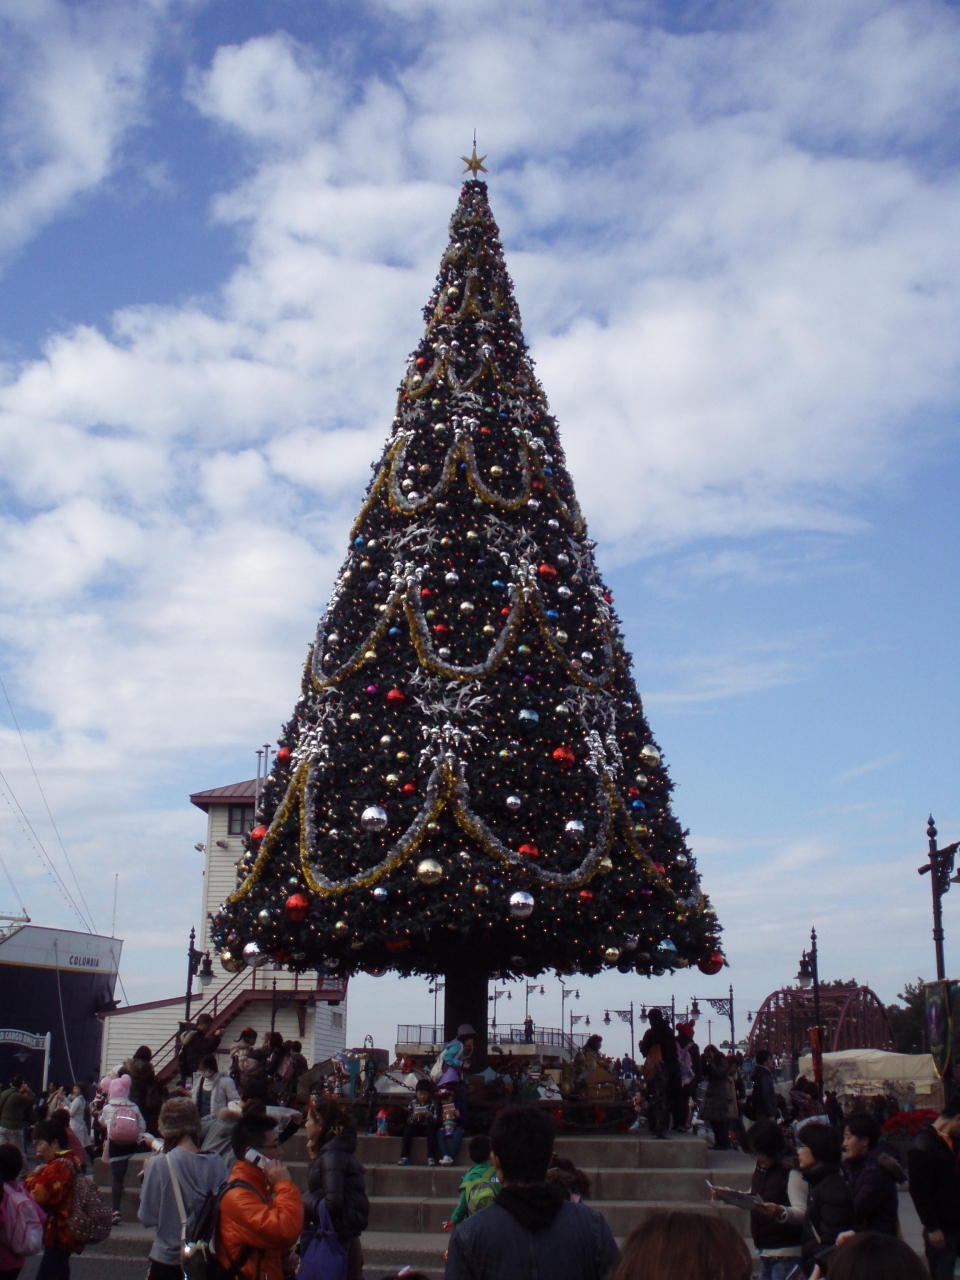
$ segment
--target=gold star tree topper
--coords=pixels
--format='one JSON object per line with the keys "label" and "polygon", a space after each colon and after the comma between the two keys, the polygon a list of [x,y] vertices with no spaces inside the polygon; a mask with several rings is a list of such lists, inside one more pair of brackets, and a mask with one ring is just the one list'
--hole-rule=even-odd
{"label": "gold star tree topper", "polygon": [[463,172],[471,172],[475,179],[479,172],[488,172],[483,163],[487,156],[477,157],[476,142],[474,141],[472,153],[471,157],[461,156],[466,166]]}

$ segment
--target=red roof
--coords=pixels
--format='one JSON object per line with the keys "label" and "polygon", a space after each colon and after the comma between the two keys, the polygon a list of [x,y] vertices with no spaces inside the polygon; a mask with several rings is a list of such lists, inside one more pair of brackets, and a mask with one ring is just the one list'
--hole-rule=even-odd
{"label": "red roof", "polygon": [[199,792],[190,795],[190,802],[207,813],[212,806],[219,805],[254,803],[256,792],[256,779],[250,780]]}

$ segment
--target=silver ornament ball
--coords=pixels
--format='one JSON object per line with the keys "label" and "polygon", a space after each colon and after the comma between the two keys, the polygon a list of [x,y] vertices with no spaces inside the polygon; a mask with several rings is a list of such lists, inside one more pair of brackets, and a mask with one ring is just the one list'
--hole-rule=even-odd
{"label": "silver ornament ball", "polygon": [[510,914],[514,919],[525,920],[532,915],[535,905],[535,901],[531,894],[525,891],[517,891],[510,896],[509,903]]}
{"label": "silver ornament ball", "polygon": [[388,819],[386,811],[380,806],[369,806],[362,811],[361,818],[361,826],[364,831],[371,832],[380,832],[386,827]]}

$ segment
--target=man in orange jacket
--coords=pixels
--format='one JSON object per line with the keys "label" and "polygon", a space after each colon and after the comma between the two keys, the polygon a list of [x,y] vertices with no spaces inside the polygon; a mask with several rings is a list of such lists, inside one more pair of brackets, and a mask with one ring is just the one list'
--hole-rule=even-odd
{"label": "man in orange jacket", "polygon": [[[237,1159],[221,1201],[217,1244],[218,1260],[231,1280],[278,1280],[295,1271],[296,1259],[288,1256],[298,1240],[303,1226],[303,1207],[301,1195],[280,1159],[275,1122],[260,1110],[246,1113],[237,1123],[232,1138],[232,1146]],[[254,1154],[265,1159],[253,1161]]]}

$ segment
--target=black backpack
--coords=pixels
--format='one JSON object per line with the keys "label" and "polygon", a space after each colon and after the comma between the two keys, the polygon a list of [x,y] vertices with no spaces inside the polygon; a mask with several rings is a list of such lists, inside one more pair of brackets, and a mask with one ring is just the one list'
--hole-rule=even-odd
{"label": "black backpack", "polygon": [[244,1187],[260,1197],[260,1192],[250,1184],[242,1180],[227,1180],[214,1192],[209,1192],[196,1202],[189,1215],[185,1214],[179,1183],[168,1157],[168,1168],[171,1174],[171,1183],[182,1225],[181,1240],[181,1266],[187,1280],[242,1280],[242,1269],[253,1254],[264,1252],[249,1245],[244,1245],[238,1258],[225,1267],[219,1261],[217,1255],[217,1238],[222,1198],[233,1188]]}

